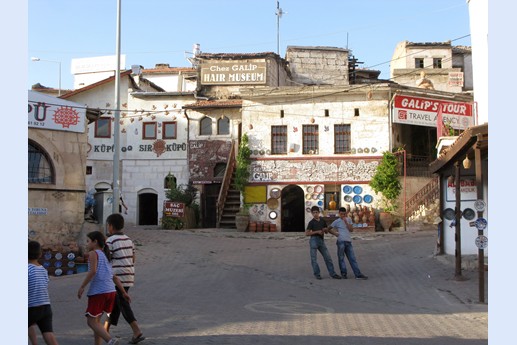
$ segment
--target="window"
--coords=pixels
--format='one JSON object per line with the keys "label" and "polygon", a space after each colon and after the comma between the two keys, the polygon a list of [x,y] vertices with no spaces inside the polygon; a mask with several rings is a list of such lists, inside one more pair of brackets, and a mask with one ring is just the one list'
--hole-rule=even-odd
{"label": "window", "polygon": [[95,137],[98,138],[111,138],[111,118],[107,117],[100,117],[95,123]]}
{"label": "window", "polygon": [[271,154],[287,154],[287,126],[284,125],[280,126],[271,126]]}
{"label": "window", "polygon": [[86,166],[86,175],[92,175],[93,172],[92,167],[93,166]]}
{"label": "window", "polygon": [[216,178],[224,178],[225,173],[227,164],[225,163],[216,163],[214,170],[213,176]]}
{"label": "window", "polygon": [[144,122],[143,125],[143,135],[142,139],[156,139],[157,137],[156,122]]}
{"label": "window", "polygon": [[319,147],[319,140],[318,125],[303,125],[303,154],[317,154]]}
{"label": "window", "polygon": [[162,138],[165,139],[176,139],[177,137],[177,123],[175,122],[163,122],[162,127]]}
{"label": "window", "polygon": [[220,135],[226,135],[230,134],[229,127],[229,118],[225,117],[227,116],[222,116],[224,117],[219,118],[217,122],[217,134]]}
{"label": "window", "polygon": [[51,164],[47,153],[36,144],[29,141],[28,148],[28,183],[47,183],[49,184],[54,182],[54,175],[53,168]]}
{"label": "window", "polygon": [[176,188],[176,186],[177,180],[175,176],[170,173],[165,177],[164,182],[164,187],[165,189]]}
{"label": "window", "polygon": [[415,58],[415,68],[424,68],[424,59],[422,58]]}
{"label": "window", "polygon": [[351,152],[351,133],[350,124],[340,124],[334,126],[334,148],[336,154],[349,153]]}
{"label": "window", "polygon": [[212,119],[208,117],[204,117],[200,122],[200,135],[211,135],[212,133]]}
{"label": "window", "polygon": [[442,68],[442,59],[440,58],[433,58],[433,68],[438,68],[438,69]]}

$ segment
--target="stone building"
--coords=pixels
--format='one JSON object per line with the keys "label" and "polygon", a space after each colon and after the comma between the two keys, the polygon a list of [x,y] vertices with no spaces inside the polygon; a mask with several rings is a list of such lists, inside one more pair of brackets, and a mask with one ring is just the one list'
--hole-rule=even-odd
{"label": "stone building", "polygon": [[452,46],[450,42],[428,42],[422,43],[403,41],[396,46],[393,54],[390,69],[390,78],[395,82],[402,85],[421,87],[429,89],[457,93],[473,90],[472,55],[471,48],[463,46]]}
{"label": "stone building", "polygon": [[[457,118],[458,128],[472,119],[471,114],[454,114],[455,107],[463,108],[471,96],[436,90],[431,93],[426,89],[375,80],[375,71],[369,71],[360,78],[355,78],[352,59],[347,49],[332,47],[288,47],[285,60],[274,53],[203,53],[199,51],[193,56],[191,68],[175,68],[161,63],[150,69],[137,66],[121,73],[122,106],[120,124],[121,133],[120,188],[129,209],[126,219],[129,224],[158,224],[161,217],[167,178],[174,178],[179,185],[191,183],[198,189],[203,227],[214,227],[220,224],[222,187],[233,158],[232,153],[244,133],[248,135],[252,158],[252,173],[248,187],[252,218],[257,221],[272,222],[282,231],[303,231],[310,217],[307,208],[318,204],[329,215],[328,203],[332,198],[341,206],[377,207],[377,198],[367,185],[383,152],[401,146],[410,154],[435,157],[436,131],[436,111],[440,107],[450,112],[443,115]],[[113,120],[114,78],[110,77],[62,96],[101,110],[103,114],[97,122],[89,126],[88,137],[89,148],[87,165],[90,172],[86,179],[87,190],[110,188],[113,165]],[[371,227],[371,222],[358,219],[357,227]]]}
{"label": "stone building", "polygon": [[82,228],[84,220],[86,185],[86,155],[88,143],[86,132],[88,122],[96,120],[98,113],[79,104],[29,90],[28,95],[28,211],[29,238],[37,240],[45,246],[60,250],[63,246],[73,250],[77,248],[77,238]]}

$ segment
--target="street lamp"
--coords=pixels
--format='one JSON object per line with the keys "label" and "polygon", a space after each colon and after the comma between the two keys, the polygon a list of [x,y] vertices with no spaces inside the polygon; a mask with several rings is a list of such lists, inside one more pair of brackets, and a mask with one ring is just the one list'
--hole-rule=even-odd
{"label": "street lamp", "polygon": [[61,96],[61,63],[60,61],[50,60],[41,59],[37,57],[32,57],[31,60],[36,62],[37,61],[43,61],[57,63],[59,66],[59,77],[58,92],[58,96]]}

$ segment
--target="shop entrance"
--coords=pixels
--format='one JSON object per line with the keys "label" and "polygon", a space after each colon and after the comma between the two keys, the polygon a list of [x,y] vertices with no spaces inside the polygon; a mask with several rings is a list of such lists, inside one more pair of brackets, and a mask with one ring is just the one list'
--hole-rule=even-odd
{"label": "shop entrance", "polygon": [[282,189],[281,198],[281,232],[305,232],[305,215],[304,208],[305,210],[304,192],[302,188],[296,185],[288,185]]}

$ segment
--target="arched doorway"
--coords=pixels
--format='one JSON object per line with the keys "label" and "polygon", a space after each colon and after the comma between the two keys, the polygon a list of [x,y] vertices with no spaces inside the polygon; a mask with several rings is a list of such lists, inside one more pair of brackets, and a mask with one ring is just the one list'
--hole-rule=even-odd
{"label": "arched doorway", "polygon": [[146,189],[138,192],[138,225],[158,225],[158,195],[154,190],[150,189]]}
{"label": "arched doorway", "polygon": [[296,185],[288,185],[282,189],[281,196],[281,220],[282,232],[301,232],[305,231],[305,209],[304,192],[302,188]]}

